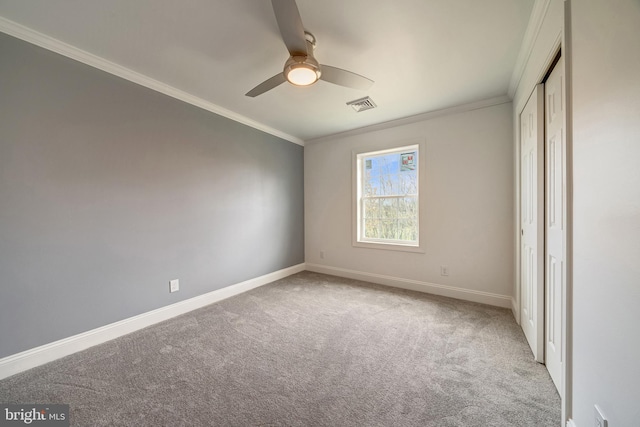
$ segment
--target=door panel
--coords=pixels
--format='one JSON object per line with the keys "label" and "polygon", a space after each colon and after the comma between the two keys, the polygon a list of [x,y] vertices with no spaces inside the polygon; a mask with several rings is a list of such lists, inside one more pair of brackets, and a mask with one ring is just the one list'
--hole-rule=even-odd
{"label": "door panel", "polygon": [[543,252],[544,248],[544,198],[543,194],[544,164],[544,91],[542,85],[537,85],[520,115],[521,137],[521,182],[521,256],[521,325],[534,355],[535,360],[541,363],[544,361],[544,330],[543,326],[544,312],[544,277],[542,273],[544,262]]}
{"label": "door panel", "polygon": [[546,198],[545,231],[546,235],[545,296],[546,303],[545,308],[545,357],[547,368],[559,392],[562,390],[562,367],[564,356],[562,347],[563,297],[566,284],[565,252],[566,240],[566,160],[564,100],[564,65],[562,57],[554,68],[545,84],[545,128]]}

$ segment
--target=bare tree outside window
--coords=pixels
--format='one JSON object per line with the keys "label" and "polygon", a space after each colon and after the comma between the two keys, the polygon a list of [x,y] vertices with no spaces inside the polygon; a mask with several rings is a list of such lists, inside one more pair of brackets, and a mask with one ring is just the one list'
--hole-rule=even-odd
{"label": "bare tree outside window", "polygon": [[359,156],[360,161],[361,183],[359,202],[360,237],[362,241],[387,242],[402,244],[417,244],[418,240],[418,153],[417,146],[412,146],[391,152],[387,151],[383,153],[366,153]]}

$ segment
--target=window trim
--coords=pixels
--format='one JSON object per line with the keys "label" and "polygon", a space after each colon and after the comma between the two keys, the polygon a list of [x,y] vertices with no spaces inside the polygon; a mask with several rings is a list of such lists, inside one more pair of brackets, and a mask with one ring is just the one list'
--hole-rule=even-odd
{"label": "window trim", "polygon": [[[372,147],[352,151],[352,246],[362,248],[377,249],[410,252],[425,253],[426,233],[426,202],[425,198],[426,154],[425,143],[423,139],[414,139],[386,146],[379,149]],[[418,150],[418,244],[401,243],[390,241],[360,241],[360,190],[362,177],[361,173],[361,162],[358,158],[364,155],[382,155],[393,152]]]}

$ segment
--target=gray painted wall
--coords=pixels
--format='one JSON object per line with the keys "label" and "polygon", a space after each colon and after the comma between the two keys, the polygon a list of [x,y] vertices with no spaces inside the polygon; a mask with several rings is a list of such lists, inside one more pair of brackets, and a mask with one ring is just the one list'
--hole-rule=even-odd
{"label": "gray painted wall", "polygon": [[[0,358],[12,354],[287,267],[304,262],[303,181],[303,147],[294,144],[147,89],[0,33]],[[168,280],[180,278],[181,291],[170,295]]]}

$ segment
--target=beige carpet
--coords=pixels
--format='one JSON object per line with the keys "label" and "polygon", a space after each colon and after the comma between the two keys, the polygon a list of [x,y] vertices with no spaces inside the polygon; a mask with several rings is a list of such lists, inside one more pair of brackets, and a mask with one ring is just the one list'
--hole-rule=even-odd
{"label": "beige carpet", "polygon": [[380,286],[314,273],[304,272],[4,380],[0,382],[0,403],[70,403],[72,426],[446,426],[539,427],[560,425],[560,400],[544,366],[535,363],[523,335],[509,310]]}

